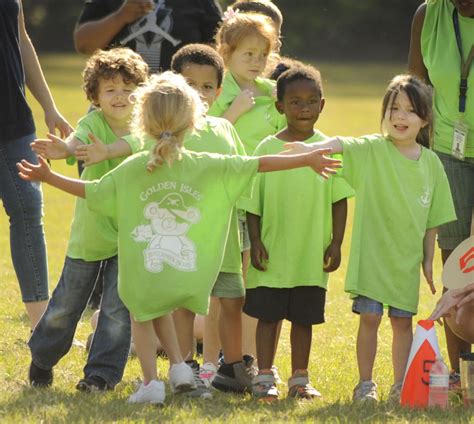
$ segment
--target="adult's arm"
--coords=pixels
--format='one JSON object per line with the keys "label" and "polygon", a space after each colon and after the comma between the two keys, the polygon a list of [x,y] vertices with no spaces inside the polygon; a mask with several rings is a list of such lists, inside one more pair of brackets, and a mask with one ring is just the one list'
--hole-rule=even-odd
{"label": "adult's arm", "polygon": [[153,10],[154,4],[152,0],[126,0],[119,9],[100,19],[77,24],[74,33],[74,42],[76,50],[80,53],[90,55],[97,49],[104,48],[108,46],[116,35],[127,25],[135,21]]}
{"label": "adult's arm", "polygon": [[41,106],[45,114],[45,121],[50,133],[54,134],[56,129],[59,130],[61,137],[65,137],[71,133],[73,129],[63,116],[59,113],[45,79],[34,47],[26,31],[24,20],[23,9],[21,1],[20,2],[19,25],[19,30],[20,50],[24,67],[26,84],[35,98]]}
{"label": "adult's arm", "polygon": [[422,3],[417,9],[413,18],[411,32],[410,44],[408,58],[408,68],[409,72],[424,80],[425,82],[430,83],[427,69],[424,64],[421,48],[421,37],[426,11],[426,3]]}
{"label": "adult's arm", "polygon": [[202,0],[202,6],[203,12],[201,15],[203,18],[200,25],[202,38],[201,42],[208,44],[213,44],[215,35],[218,27],[222,20],[222,11],[220,6],[217,0]]}

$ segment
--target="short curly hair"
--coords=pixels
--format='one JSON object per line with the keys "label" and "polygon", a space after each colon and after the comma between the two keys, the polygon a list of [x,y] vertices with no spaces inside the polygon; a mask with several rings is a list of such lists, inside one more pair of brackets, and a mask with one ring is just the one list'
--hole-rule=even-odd
{"label": "short curly hair", "polygon": [[318,69],[312,66],[308,65],[297,65],[296,67],[290,68],[284,72],[278,77],[277,82],[277,100],[281,102],[284,96],[288,85],[293,82],[299,80],[304,80],[313,81],[316,86],[320,96],[323,97],[323,88],[322,84],[321,75]]}
{"label": "short curly hair", "polygon": [[195,43],[196,44],[189,44],[181,48],[173,55],[171,63],[171,69],[177,73],[182,74],[184,68],[186,64],[204,65],[208,65],[212,67],[216,70],[217,78],[217,88],[221,87],[224,73],[224,63],[222,58],[215,49],[208,45]]}
{"label": "short curly hair", "polygon": [[126,83],[132,83],[138,86],[146,81],[148,77],[148,66],[141,56],[128,48],[115,48],[110,50],[98,50],[87,60],[83,73],[83,88],[89,101],[96,106],[100,106],[98,103],[99,79],[111,80],[120,74]]}

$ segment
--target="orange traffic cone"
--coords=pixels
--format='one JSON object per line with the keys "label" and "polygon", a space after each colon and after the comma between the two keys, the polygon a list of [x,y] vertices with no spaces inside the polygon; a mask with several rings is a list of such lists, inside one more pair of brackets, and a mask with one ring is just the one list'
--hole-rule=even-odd
{"label": "orange traffic cone", "polygon": [[413,408],[425,408],[428,406],[429,386],[429,373],[432,365],[435,361],[437,356],[439,356],[439,348],[435,328],[434,321],[428,320],[420,320],[417,325],[409,356],[407,367],[405,374],[401,395],[401,405]]}

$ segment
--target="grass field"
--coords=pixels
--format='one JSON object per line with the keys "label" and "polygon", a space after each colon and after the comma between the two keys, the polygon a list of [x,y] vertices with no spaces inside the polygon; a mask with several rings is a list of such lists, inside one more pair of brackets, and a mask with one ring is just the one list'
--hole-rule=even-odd
{"label": "grass field", "polygon": [[[140,374],[138,361],[132,358],[128,363],[123,381],[114,392],[103,395],[85,395],[77,392],[74,387],[81,377],[86,355],[84,350],[75,346],[55,369],[55,383],[51,390],[30,389],[27,383],[27,374],[30,358],[26,342],[29,335],[28,321],[25,315],[9,253],[8,222],[4,212],[0,215],[0,287],[3,294],[0,299],[0,422],[147,422],[151,421],[194,422],[222,421],[246,423],[251,422],[310,422],[319,421],[342,422],[424,422],[435,421],[468,422],[472,420],[470,411],[455,404],[448,412],[432,411],[408,411],[392,405],[384,401],[392,382],[391,353],[391,332],[387,319],[382,322],[374,377],[378,384],[382,400],[378,405],[353,406],[350,400],[353,386],[357,383],[355,348],[357,320],[351,312],[351,303],[342,290],[348,255],[351,227],[351,216],[344,245],[342,267],[331,276],[326,312],[326,324],[315,328],[310,368],[313,383],[324,395],[324,401],[312,403],[299,403],[283,400],[274,405],[259,405],[249,397],[240,397],[216,393],[213,401],[192,401],[169,397],[166,406],[160,409],[149,406],[130,406],[125,401],[134,389]],[[326,134],[359,135],[378,131],[381,101],[386,84],[393,75],[403,71],[403,65],[320,63],[327,102],[318,126]],[[45,73],[59,108],[73,125],[86,111],[88,106],[80,89],[83,59],[75,56],[47,56],[41,58]],[[54,288],[62,267],[73,208],[73,198],[47,187],[43,187],[45,199],[45,228],[48,247],[50,278],[50,291]],[[275,362],[284,381],[289,377],[290,365],[288,327],[285,325]],[[423,282],[418,318],[426,318],[437,299],[431,295]],[[88,320],[91,313],[87,311],[77,330],[77,338],[84,342],[90,331]],[[38,127],[37,135],[44,136],[45,130],[41,109],[31,100]],[[76,175],[76,169],[61,162],[53,164],[54,169],[72,176]],[[440,287],[441,265],[437,254],[435,271],[437,287]],[[439,327],[437,332],[446,358],[444,338]],[[166,362],[159,358],[159,366],[164,377],[166,371]],[[282,397],[286,397],[286,388],[281,387]]]}

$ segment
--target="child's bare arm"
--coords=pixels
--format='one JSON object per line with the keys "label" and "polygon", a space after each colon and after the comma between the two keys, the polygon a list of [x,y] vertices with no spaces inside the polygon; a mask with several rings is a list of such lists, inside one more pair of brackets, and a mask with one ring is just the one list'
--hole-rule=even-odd
{"label": "child's bare arm", "polygon": [[426,230],[425,235],[423,242],[423,256],[422,267],[425,278],[430,287],[432,294],[436,294],[436,289],[434,285],[433,278],[433,260],[434,256],[436,235],[437,233],[437,228],[433,228]]}
{"label": "child's bare arm", "polygon": [[327,179],[330,174],[336,174],[336,169],[341,167],[341,161],[327,157],[324,155],[331,152],[329,149],[317,149],[298,154],[276,155],[259,156],[259,167],[258,172],[268,172],[292,169],[309,166],[317,173]]}
{"label": "child's bare arm", "polygon": [[341,258],[341,247],[343,240],[345,231],[347,214],[347,199],[345,198],[332,204],[332,239],[330,244],[326,250],[324,258],[324,272],[333,272],[340,266]]}
{"label": "child's bare arm", "polygon": [[48,139],[35,139],[31,144],[32,150],[39,155],[47,159],[57,160],[58,159],[65,159],[73,155],[77,146],[84,144],[80,140],[74,137],[74,133],[72,133],[64,140],[52,134],[47,134]]}
{"label": "child's bare arm", "polygon": [[251,261],[253,266],[257,269],[261,271],[266,271],[266,261],[268,261],[268,253],[261,239],[260,232],[260,216],[248,212],[246,213],[247,219],[247,224],[249,232],[249,236],[251,244]]}
{"label": "child's bare arm", "polygon": [[284,148],[285,146],[286,151],[282,152],[283,155],[288,154],[307,153],[316,150],[322,149],[326,150],[331,149],[324,153],[334,154],[343,152],[343,146],[341,140],[336,137],[325,141],[315,143],[293,142],[285,143]]}
{"label": "child's bare arm", "polygon": [[43,158],[39,155],[39,164],[37,165],[32,164],[25,160],[22,160],[21,163],[17,163],[17,167],[19,171],[19,176],[26,181],[41,181],[68,193],[78,197],[85,198],[85,182],[78,179],[72,179],[51,171],[51,169]]}
{"label": "child's bare arm", "polygon": [[84,162],[84,166],[88,166],[102,162],[102,161],[131,155],[132,154],[132,150],[129,144],[121,138],[111,144],[104,144],[98,137],[93,134],[89,134],[88,136],[91,141],[91,144],[83,144],[77,147],[74,153],[77,159]]}

